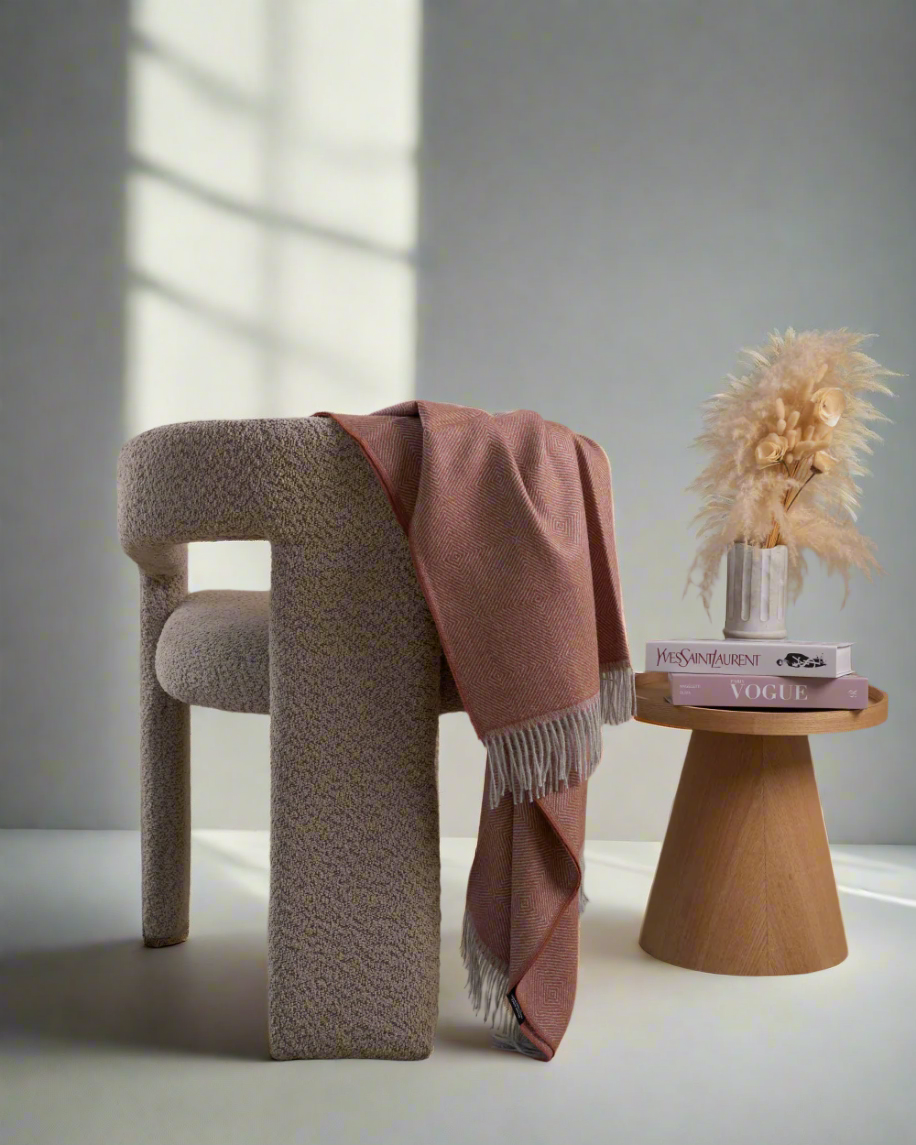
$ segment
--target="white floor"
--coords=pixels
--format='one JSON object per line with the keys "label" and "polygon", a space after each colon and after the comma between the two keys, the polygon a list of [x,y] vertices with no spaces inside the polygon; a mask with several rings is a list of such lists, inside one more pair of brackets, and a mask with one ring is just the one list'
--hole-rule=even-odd
{"label": "white floor", "polygon": [[838,847],[834,854],[851,954],[843,966],[812,976],[748,980],[693,973],[660,963],[641,953],[636,940],[658,847],[651,844],[592,844],[586,851],[590,905],[585,916],[578,1000],[570,1029],[554,1062],[545,1065],[488,1048],[488,1036],[466,1001],[457,935],[473,841],[443,840],[443,957],[438,1038],[434,1055],[426,1062],[272,1062],[266,1057],[265,954],[267,839],[263,833],[201,832],[195,836],[192,939],[181,947],[149,952],[138,943],[138,838],[130,832],[6,832],[0,834],[0,1134],[3,1145],[32,1143],[198,1145],[389,1142],[405,1145],[453,1142],[660,1143],[686,1145],[862,1145],[916,1142],[916,847]]}

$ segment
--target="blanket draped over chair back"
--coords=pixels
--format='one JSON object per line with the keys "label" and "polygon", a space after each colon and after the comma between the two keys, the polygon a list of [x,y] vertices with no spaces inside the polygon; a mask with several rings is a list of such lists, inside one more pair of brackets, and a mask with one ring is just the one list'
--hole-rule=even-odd
{"label": "blanket draped over chair back", "polygon": [[610,470],[606,455],[595,442],[526,410],[491,415],[476,408],[413,400],[364,416],[329,414],[359,443],[383,486],[407,536],[415,568],[463,704],[488,755],[477,848],[468,885],[462,945],[472,1003],[493,1023],[498,1044],[542,1060],[551,1060],[568,1025],[576,992],[587,780],[602,756],[601,725],[622,723],[635,713],[635,690],[626,636],[616,552]]}

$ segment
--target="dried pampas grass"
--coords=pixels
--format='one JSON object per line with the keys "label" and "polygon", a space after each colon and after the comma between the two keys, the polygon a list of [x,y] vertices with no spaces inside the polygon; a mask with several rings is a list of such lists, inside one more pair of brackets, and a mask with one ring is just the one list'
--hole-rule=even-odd
{"label": "dried pampas grass", "polygon": [[880,570],[872,541],[858,532],[855,515],[861,490],[855,480],[868,473],[861,460],[881,438],[867,423],[888,420],[870,401],[868,394],[892,395],[883,378],[901,376],[883,368],[860,349],[868,336],[844,330],[796,332],[790,328],[782,335],[773,333],[764,348],[744,352],[752,367],[742,378],[729,377],[728,389],[706,401],[703,431],[694,443],[709,454],[709,463],[689,489],[701,494],[704,503],[693,521],[698,524],[698,552],[687,583],[696,585],[708,613],[723,554],[737,541],[768,548],[780,543],[788,547],[790,596],[798,597],[806,570],[803,550],[810,550],[822,559],[830,573],[839,572],[848,591],[852,568],[869,575]]}

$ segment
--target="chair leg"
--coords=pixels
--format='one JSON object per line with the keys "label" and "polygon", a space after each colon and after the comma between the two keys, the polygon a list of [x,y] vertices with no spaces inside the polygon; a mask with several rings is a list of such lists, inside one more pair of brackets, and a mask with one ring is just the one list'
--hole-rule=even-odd
{"label": "chair leg", "polygon": [[441,647],[415,576],[403,534],[368,471],[370,486],[353,497],[362,514],[362,498],[370,498],[375,517],[365,529],[342,528],[316,556],[314,546],[274,545],[272,552],[270,679],[271,695],[271,880],[268,947],[270,1052],[274,1058],[424,1058],[430,1053],[437,1019],[440,917],[437,758]]}
{"label": "chair leg", "polygon": [[142,922],[144,943],[152,948],[182,943],[188,936],[190,873],[190,707],[172,698],[160,687],[155,670],[155,648],[165,621],[187,592],[187,564],[179,575],[157,579],[141,574],[141,829],[142,851]]}

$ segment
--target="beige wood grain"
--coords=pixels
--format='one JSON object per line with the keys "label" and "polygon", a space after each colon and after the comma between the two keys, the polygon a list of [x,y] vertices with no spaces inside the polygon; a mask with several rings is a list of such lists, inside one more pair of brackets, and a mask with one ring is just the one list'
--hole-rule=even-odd
{"label": "beige wood grain", "polygon": [[834,710],[776,710],[707,708],[672,704],[668,701],[670,689],[667,673],[658,672],[637,673],[636,682],[637,708],[636,719],[641,722],[686,729],[759,736],[805,736],[818,733],[852,731],[872,727],[885,722],[888,714],[888,695],[877,688],[869,685],[869,703],[867,708],[856,711]]}
{"label": "beige wood grain", "polygon": [[835,965],[847,957],[846,941],[823,817],[806,737],[726,734],[697,730],[692,735],[640,935],[640,945],[653,956],[679,966],[716,973],[756,975],[807,973]]}

